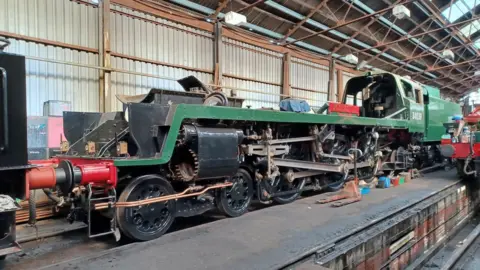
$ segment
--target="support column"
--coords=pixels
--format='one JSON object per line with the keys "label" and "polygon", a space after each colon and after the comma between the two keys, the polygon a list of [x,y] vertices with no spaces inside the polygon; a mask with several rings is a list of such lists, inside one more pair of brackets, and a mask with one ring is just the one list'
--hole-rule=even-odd
{"label": "support column", "polygon": [[[222,36],[223,28],[221,23],[217,21],[215,24],[214,29],[214,60],[213,58],[214,64],[214,84],[217,85],[221,85],[222,83],[222,68],[221,64],[222,52]],[[218,91],[221,87],[215,87]]]}
{"label": "support column", "polygon": [[291,57],[290,52],[288,52],[284,54],[283,61],[283,70],[282,75],[283,73],[282,91],[282,95],[286,95],[281,97],[281,99],[288,98],[286,97],[291,97],[291,90],[290,77],[290,73]]}
{"label": "support column", "polygon": [[332,101],[335,102],[337,101],[336,96],[336,89],[334,89],[335,67],[335,59],[331,58],[330,60],[329,71],[329,76],[328,93],[327,98],[328,96],[328,101]]}
{"label": "support column", "polygon": [[[110,34],[110,0],[102,0],[99,4],[99,61],[101,66],[110,70],[111,66]],[[111,71],[107,70],[100,70],[99,79],[100,84],[99,87],[99,112],[107,112],[112,111],[111,98]]]}
{"label": "support column", "polygon": [[338,102],[342,102],[343,95],[344,91],[343,78],[343,71],[339,69],[337,69],[337,94],[337,100]]}

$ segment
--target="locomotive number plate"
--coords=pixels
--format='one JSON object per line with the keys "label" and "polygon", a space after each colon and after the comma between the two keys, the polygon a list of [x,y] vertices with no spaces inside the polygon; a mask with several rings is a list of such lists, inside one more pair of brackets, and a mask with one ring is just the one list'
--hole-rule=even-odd
{"label": "locomotive number plate", "polygon": [[413,119],[411,120],[422,120],[423,118],[423,114],[420,112],[412,112],[411,118]]}

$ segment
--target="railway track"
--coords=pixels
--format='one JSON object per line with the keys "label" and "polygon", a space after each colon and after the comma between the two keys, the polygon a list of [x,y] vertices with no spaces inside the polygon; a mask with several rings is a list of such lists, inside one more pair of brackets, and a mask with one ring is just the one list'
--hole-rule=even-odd
{"label": "railway track", "polygon": [[[480,228],[476,228],[472,233],[471,237],[465,241],[472,239],[472,242],[467,249],[461,252],[461,256],[456,261],[449,269],[457,269],[472,270],[480,268],[480,240],[478,237],[478,233],[480,230]],[[467,245],[466,241],[463,245]]]}
{"label": "railway track", "polygon": [[420,264],[423,269],[441,270],[462,269],[480,269],[480,241],[479,237],[480,233],[480,216],[477,215],[469,219],[456,233],[451,235],[445,243],[432,257],[418,265],[415,269],[420,269]]}

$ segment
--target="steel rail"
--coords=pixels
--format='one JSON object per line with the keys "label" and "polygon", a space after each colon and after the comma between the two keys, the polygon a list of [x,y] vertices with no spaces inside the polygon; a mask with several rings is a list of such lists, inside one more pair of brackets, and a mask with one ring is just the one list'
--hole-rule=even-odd
{"label": "steel rail", "polygon": [[448,260],[442,267],[441,270],[448,270],[453,269],[453,268],[460,258],[465,254],[468,249],[472,244],[478,237],[480,234],[480,224],[475,227],[475,228],[467,237],[463,242],[463,244],[455,250],[451,257]]}

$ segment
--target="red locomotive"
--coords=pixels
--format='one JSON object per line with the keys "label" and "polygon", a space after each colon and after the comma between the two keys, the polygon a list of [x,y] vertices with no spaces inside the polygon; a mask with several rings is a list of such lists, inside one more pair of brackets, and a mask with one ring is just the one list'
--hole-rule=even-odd
{"label": "red locomotive", "polygon": [[444,157],[454,159],[456,162],[457,172],[460,178],[471,179],[476,177],[480,172],[480,147],[480,107],[478,107],[466,117],[458,116],[453,117],[454,123],[443,124],[447,129],[447,134],[442,139],[440,148],[441,152]]}

